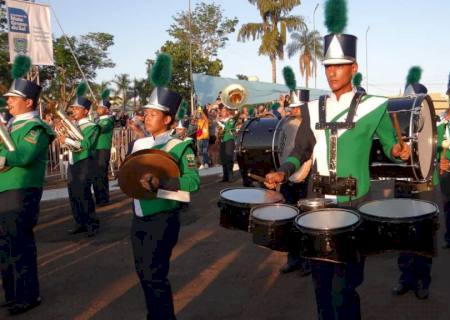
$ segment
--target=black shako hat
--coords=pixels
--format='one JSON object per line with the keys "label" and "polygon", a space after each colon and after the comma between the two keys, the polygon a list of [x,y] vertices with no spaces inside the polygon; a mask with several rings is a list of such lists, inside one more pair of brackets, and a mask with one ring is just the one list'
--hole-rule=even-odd
{"label": "black shako hat", "polygon": [[182,97],[178,94],[164,87],[156,87],[153,91],[149,99],[147,104],[142,108],[147,109],[154,109],[162,111],[169,114],[173,116],[177,113],[178,108],[182,101]]}
{"label": "black shako hat", "polygon": [[347,24],[347,5],[346,0],[327,0],[325,6],[325,24],[330,34],[324,36],[324,53],[323,63],[324,65],[349,64],[356,62],[357,37],[353,35],[343,33],[344,30]]}
{"label": "black shako hat", "polygon": [[90,110],[92,103],[90,100],[84,97],[88,89],[87,84],[83,82],[81,82],[78,86],[76,90],[76,96],[74,101],[71,105],[71,107],[82,107],[88,110]]}
{"label": "black shako hat", "polygon": [[291,102],[289,106],[290,108],[295,107],[299,107],[304,104],[309,102],[310,98],[310,91],[307,89],[299,89],[297,90],[292,92],[291,95]]}
{"label": "black shako hat", "polygon": [[32,81],[20,78],[14,80],[9,90],[6,94],[3,95],[6,97],[13,96],[17,96],[33,100],[35,104],[39,98],[40,93],[42,89],[43,88]]}

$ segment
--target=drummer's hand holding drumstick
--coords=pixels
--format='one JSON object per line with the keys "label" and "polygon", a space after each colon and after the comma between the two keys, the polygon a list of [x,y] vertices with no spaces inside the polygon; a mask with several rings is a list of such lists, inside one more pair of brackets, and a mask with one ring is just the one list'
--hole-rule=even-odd
{"label": "drummer's hand holding drumstick", "polygon": [[391,155],[396,158],[399,158],[404,161],[409,159],[410,157],[411,151],[410,146],[403,141],[403,136],[402,138],[400,126],[398,121],[397,116],[394,112],[392,115],[393,125],[396,132],[398,144],[397,142],[393,147],[391,151]]}
{"label": "drummer's hand holding drumstick", "polygon": [[270,172],[272,173],[268,173],[265,177],[265,180],[264,185],[269,189],[276,189],[277,186],[285,180],[285,173],[283,172]]}
{"label": "drummer's hand holding drumstick", "polygon": [[151,192],[153,192],[157,190],[159,186],[160,182],[159,178],[150,173],[147,173],[142,176],[140,180],[142,187]]}

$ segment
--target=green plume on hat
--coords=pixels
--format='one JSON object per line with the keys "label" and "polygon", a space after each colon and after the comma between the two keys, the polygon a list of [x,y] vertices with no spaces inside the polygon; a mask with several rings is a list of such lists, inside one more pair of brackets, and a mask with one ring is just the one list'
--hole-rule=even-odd
{"label": "green plume on hat", "polygon": [[296,90],[296,82],[295,75],[291,67],[287,66],[285,67],[284,67],[282,71],[286,86],[292,91]]}
{"label": "green plume on hat", "polygon": [[176,120],[182,120],[185,116],[187,114],[188,108],[188,104],[186,100],[183,100],[180,105],[177,111],[176,116],[175,115]]}
{"label": "green plume on hat", "polygon": [[85,95],[88,89],[88,87],[86,83],[85,82],[81,82],[77,87],[76,92],[76,96],[80,97]]}
{"label": "green plume on hat", "polygon": [[358,72],[358,73],[355,74],[352,80],[352,83],[354,87],[359,87],[361,85],[362,79],[362,74]]}
{"label": "green plume on hat", "polygon": [[325,24],[329,32],[335,34],[339,34],[343,32],[347,24],[347,7],[346,0],[327,0],[325,7]]}
{"label": "green plume on hat", "polygon": [[153,84],[158,87],[167,87],[171,80],[172,76],[172,60],[171,56],[165,53],[162,53],[158,55],[155,63],[150,71],[150,79]]}
{"label": "green plume on hat", "polygon": [[408,73],[406,81],[407,85],[417,83],[420,81],[422,73],[422,69],[418,66],[415,66],[411,67]]}
{"label": "green plume on hat", "polygon": [[2,108],[6,106],[6,101],[4,97],[0,97],[0,108]]}
{"label": "green plume on hat", "polygon": [[30,71],[31,67],[31,60],[28,56],[22,55],[17,55],[14,60],[14,62],[12,66],[11,74],[14,80],[15,79],[21,78],[23,77]]}
{"label": "green plume on hat", "polygon": [[103,100],[107,100],[109,98],[111,90],[110,89],[106,89],[102,91],[101,95],[101,99]]}

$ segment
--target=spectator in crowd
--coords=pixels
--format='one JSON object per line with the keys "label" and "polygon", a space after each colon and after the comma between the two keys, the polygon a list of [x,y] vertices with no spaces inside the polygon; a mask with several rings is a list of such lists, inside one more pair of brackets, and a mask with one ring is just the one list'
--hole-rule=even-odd
{"label": "spectator in crowd", "polygon": [[197,120],[197,129],[196,133],[197,141],[198,154],[200,158],[200,165],[199,169],[208,168],[209,166],[208,150],[209,140],[209,121],[207,113],[207,109],[199,107],[196,114]]}
{"label": "spectator in crowd", "polygon": [[214,104],[211,108],[210,112],[208,112],[209,124],[209,138],[208,155],[210,160],[209,164],[210,166],[214,166],[218,164],[219,162],[219,145],[217,137],[217,123],[218,107],[214,108]]}

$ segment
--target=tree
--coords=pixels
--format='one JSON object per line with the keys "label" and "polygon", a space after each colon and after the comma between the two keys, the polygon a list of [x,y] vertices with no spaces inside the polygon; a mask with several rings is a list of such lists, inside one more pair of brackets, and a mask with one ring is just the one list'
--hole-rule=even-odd
{"label": "tree", "polygon": [[117,88],[118,93],[122,95],[122,107],[123,111],[125,111],[126,103],[127,105],[128,95],[128,91],[130,87],[131,82],[128,74],[118,74],[120,75],[116,75],[114,80],[113,81]]}
{"label": "tree", "polygon": [[[189,101],[191,84],[191,81],[189,73],[189,47],[186,43],[167,41],[161,48],[159,52],[164,52],[171,55],[173,63],[172,81],[170,87],[177,92],[184,98]],[[221,60],[217,59],[211,61],[203,57],[197,47],[193,45],[192,56],[192,73],[203,73],[209,75],[218,76],[223,67]]]}
{"label": "tree", "polygon": [[281,1],[263,0],[248,0],[251,4],[256,5],[262,19],[261,23],[251,23],[243,24],[240,29],[238,35],[238,41],[244,42],[250,39],[261,39],[261,44],[259,48],[258,54],[268,56],[270,60],[272,68],[272,82],[276,84],[276,59],[284,59],[284,46],[286,42],[286,32],[296,31],[304,28],[305,24],[303,18],[299,16],[288,15],[293,9],[300,4],[300,0],[285,0]]}
{"label": "tree", "polygon": [[248,80],[248,76],[241,74],[236,74],[237,79],[242,80]]}
{"label": "tree", "polygon": [[[301,74],[305,79],[306,86],[308,89],[308,81],[314,71],[315,76],[317,73],[317,58],[321,59],[323,55],[323,45],[322,38],[318,31],[310,31],[306,28],[299,33],[297,32],[292,33],[291,36],[292,42],[287,45],[287,52],[289,59],[293,56],[298,53],[299,55],[299,69]],[[313,47],[315,42],[315,48]]]}
{"label": "tree", "polygon": [[170,27],[168,31],[170,36],[182,43],[189,43],[190,36],[189,29],[191,29],[192,42],[200,52],[200,56],[209,60],[217,56],[219,49],[224,48],[227,41],[229,40],[227,36],[229,33],[233,33],[238,22],[238,18],[224,18],[222,12],[220,5],[212,4],[201,3],[197,4],[191,14],[191,28],[189,28],[189,11],[178,12],[173,18],[175,22]]}
{"label": "tree", "polygon": [[[44,95],[51,96],[65,105],[73,98],[77,84],[84,80],[80,71],[70,50],[69,45],[63,36],[54,40],[53,45],[55,66],[43,66],[40,70],[40,76],[41,84],[44,88]],[[78,37],[69,37],[68,40],[71,44],[77,57],[80,66],[90,85],[94,85],[94,80],[97,74],[97,70],[105,68],[110,68],[116,66],[109,57],[108,52],[109,47],[114,44],[113,35],[105,33],[91,33]]]}

